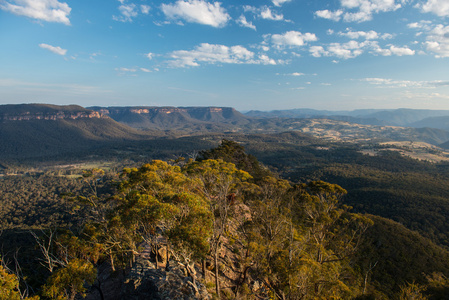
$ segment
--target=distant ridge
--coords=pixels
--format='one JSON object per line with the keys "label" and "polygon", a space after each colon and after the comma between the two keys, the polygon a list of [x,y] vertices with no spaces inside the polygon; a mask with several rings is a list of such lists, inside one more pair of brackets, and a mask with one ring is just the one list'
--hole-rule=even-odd
{"label": "distant ridge", "polygon": [[158,133],[147,131],[143,132],[117,122],[106,116],[102,115],[98,112],[74,105],[64,106],[37,104],[23,104],[21,105],[0,105],[0,155],[1,159],[12,158],[28,158],[61,155],[100,148],[110,144],[147,139],[157,137]]}
{"label": "distant ridge", "polygon": [[20,104],[18,105],[0,105],[0,122],[12,121],[37,120],[58,120],[69,119],[92,118],[100,118],[102,117],[98,112],[87,109],[77,105],[60,106],[47,104]]}
{"label": "distant ridge", "polygon": [[[449,110],[435,110],[413,109],[399,108],[401,109],[364,109],[349,111],[331,111],[325,110],[303,109],[278,110],[268,111],[259,111],[253,110],[244,114],[249,117],[266,118],[327,118],[347,121],[360,124],[373,125],[385,125],[398,126],[417,127],[419,121],[429,118],[447,116],[449,117]],[[421,126],[424,127],[430,127],[440,129],[446,129],[446,128],[427,126]]]}
{"label": "distant ridge", "polygon": [[90,109],[98,112],[102,115],[108,116],[118,122],[123,123],[135,128],[146,129],[173,130],[182,130],[186,128],[187,123],[189,126],[196,125],[198,129],[212,125],[222,124],[231,125],[241,125],[249,123],[249,118],[233,108],[227,107],[164,107],[138,106],[136,107],[90,107]]}

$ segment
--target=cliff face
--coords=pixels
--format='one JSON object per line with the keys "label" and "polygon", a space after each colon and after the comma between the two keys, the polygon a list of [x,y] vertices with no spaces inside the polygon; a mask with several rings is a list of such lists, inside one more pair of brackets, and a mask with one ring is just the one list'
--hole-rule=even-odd
{"label": "cliff face", "polygon": [[239,125],[249,123],[248,118],[234,109],[229,107],[92,107],[91,109],[100,113],[101,115],[108,116],[118,122],[123,123],[136,128],[167,130],[176,129],[184,129],[188,126],[217,126],[217,124],[225,124]]}
{"label": "cliff face", "polygon": [[100,113],[92,111],[93,112],[86,112],[68,113],[61,111],[53,113],[36,113],[26,112],[21,114],[17,114],[13,115],[7,114],[0,115],[0,121],[18,121],[41,120],[53,120],[70,119],[74,120],[84,118],[101,118],[102,116]]}
{"label": "cliff face", "polygon": [[101,107],[92,107],[92,109],[104,115],[107,115],[114,119],[121,116],[130,114],[154,116],[161,114],[169,115],[170,114],[179,114],[187,116],[191,118],[204,121],[208,121],[211,115],[218,115],[225,119],[238,116],[238,117],[246,119],[246,117],[234,109],[229,107],[109,107],[105,108]]}
{"label": "cliff face", "polygon": [[90,119],[103,117],[103,115],[99,112],[86,109],[82,107],[73,105],[69,106],[61,106],[41,104],[23,104],[19,105],[4,105],[0,106],[0,122],[15,121],[45,120],[61,120],[68,119],[73,120],[86,118]]}

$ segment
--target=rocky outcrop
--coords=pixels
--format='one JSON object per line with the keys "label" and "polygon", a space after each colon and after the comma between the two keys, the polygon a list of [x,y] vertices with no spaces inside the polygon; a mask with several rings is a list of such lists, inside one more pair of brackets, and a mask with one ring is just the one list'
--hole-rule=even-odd
{"label": "rocky outcrop", "polygon": [[206,299],[212,299],[204,285],[197,280],[195,282],[185,272],[185,268],[179,263],[175,261],[170,261],[169,269],[164,267],[157,269],[154,263],[150,260],[151,252],[148,246],[137,257],[130,272],[126,277],[122,287],[119,299],[126,300],[142,300],[146,299],[165,300],[173,300],[178,299],[183,300]]}
{"label": "rocky outcrop", "polygon": [[59,111],[54,113],[35,113],[27,112],[19,114],[6,114],[0,115],[0,121],[18,121],[41,120],[53,120],[72,119],[72,120],[84,118],[100,118],[103,116],[98,112],[94,111],[86,112],[76,112],[70,113],[62,111]]}
{"label": "rocky outcrop", "polygon": [[229,107],[149,107],[141,106],[139,107],[91,107],[89,108],[113,119],[118,122],[137,128],[167,130],[184,130],[187,128],[194,128],[198,131],[206,129],[207,127],[225,126],[231,126],[246,124],[250,121],[248,118],[233,108]]}
{"label": "rocky outcrop", "polygon": [[166,300],[170,300],[181,299],[185,300],[202,299],[212,299],[203,284],[198,281],[194,284],[191,277],[187,276],[184,272],[183,268],[178,262],[172,262],[168,271],[164,268],[156,269],[154,264],[148,260],[142,259],[137,260],[131,271],[126,278],[121,293],[120,299],[125,300],[141,300],[145,299]]}
{"label": "rocky outcrop", "polygon": [[0,105],[0,122],[15,121],[45,120],[58,120],[71,119],[69,120],[100,118],[104,116],[100,112],[87,109],[77,105],[72,105],[62,106],[46,104],[19,104],[17,105]]}

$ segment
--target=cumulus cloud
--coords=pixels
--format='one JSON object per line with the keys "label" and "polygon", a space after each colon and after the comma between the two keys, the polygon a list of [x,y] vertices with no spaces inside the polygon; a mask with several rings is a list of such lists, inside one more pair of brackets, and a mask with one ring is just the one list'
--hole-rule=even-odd
{"label": "cumulus cloud", "polygon": [[243,8],[244,12],[248,12],[252,13],[258,17],[258,18],[266,20],[280,21],[291,22],[291,20],[285,20],[283,14],[279,13],[276,12],[266,5],[258,8],[253,6],[245,5]]}
{"label": "cumulus cloud", "polygon": [[423,12],[430,12],[435,14],[441,17],[448,17],[449,15],[449,2],[446,0],[429,0],[421,6]]}
{"label": "cumulus cloud", "polygon": [[251,29],[256,30],[256,26],[251,23],[253,22],[248,22],[245,16],[243,15],[242,15],[235,21],[242,27],[246,27]]}
{"label": "cumulus cloud", "polygon": [[225,9],[221,7],[221,3],[217,2],[211,3],[201,0],[179,0],[173,4],[162,4],[161,8],[164,14],[170,19],[181,19],[192,23],[196,23],[213,26],[214,27],[224,27],[230,18],[229,14],[227,13]]}
{"label": "cumulus cloud", "polygon": [[56,54],[64,56],[66,54],[67,50],[60,47],[59,46],[57,47],[42,43],[38,46],[44,49],[48,50]]}
{"label": "cumulus cloud", "polygon": [[278,6],[284,5],[282,4],[292,1],[290,0],[272,0],[272,2],[274,5],[280,7]]}
{"label": "cumulus cloud", "polygon": [[170,58],[169,65],[172,67],[193,67],[200,66],[201,63],[210,64],[267,64],[276,64],[276,61],[263,54],[256,57],[255,53],[246,49],[245,47],[239,45],[230,47],[223,45],[203,43],[189,51],[183,50],[175,51],[169,54]]}
{"label": "cumulus cloud", "polygon": [[269,7],[265,6],[266,7],[263,7],[260,13],[261,18],[264,19],[272,20],[276,21],[280,21],[284,20],[284,16],[281,14],[279,14],[273,13]]}
{"label": "cumulus cloud", "polygon": [[259,60],[257,61],[249,62],[251,63],[267,65],[275,65],[277,64],[275,60],[270,58],[265,54],[260,54],[258,57]]}
{"label": "cumulus cloud", "polygon": [[416,51],[411,49],[406,46],[400,47],[393,45],[388,45],[388,48],[380,48],[378,41],[368,40],[361,42],[353,40],[346,43],[332,43],[328,45],[322,46],[313,46],[309,48],[310,55],[314,57],[337,57],[341,59],[348,59],[357,57],[366,52],[376,55],[388,56],[397,55],[395,56],[414,55]]}
{"label": "cumulus cloud", "polygon": [[414,55],[415,53],[415,51],[410,49],[411,48],[405,47],[397,47],[393,45],[391,45],[389,49],[393,55],[400,56],[408,55],[406,56]]}
{"label": "cumulus cloud", "polygon": [[351,29],[347,29],[346,32],[338,32],[337,35],[347,37],[351,39],[356,39],[363,38],[367,40],[383,39],[387,39],[392,38],[392,34],[382,34],[382,35],[373,30],[367,31],[352,31]]}
{"label": "cumulus cloud", "polygon": [[434,54],[436,58],[449,57],[449,27],[442,24],[432,25],[432,22],[428,21],[422,21],[420,22],[411,23],[407,25],[410,28],[419,30],[416,34],[416,36],[426,35],[426,40],[423,44],[426,50]]}
{"label": "cumulus cloud", "polygon": [[408,47],[404,46],[405,47],[400,47],[393,45],[389,45],[389,48],[382,48],[377,44],[373,43],[372,46],[373,49],[372,52],[379,55],[386,56],[390,56],[394,55],[399,56],[408,56],[415,55],[415,50],[413,50]]}
{"label": "cumulus cloud", "polygon": [[319,40],[318,39],[315,34],[311,33],[306,33],[304,34],[300,32],[296,31],[288,31],[283,34],[279,34],[267,35],[263,36],[266,38],[270,38],[272,43],[279,48],[297,46],[304,46],[307,42],[311,42]]}
{"label": "cumulus cloud", "polygon": [[138,15],[138,10],[136,5],[131,3],[132,4],[124,4],[123,0],[122,1],[118,0],[123,4],[119,6],[120,16],[113,16],[113,20],[123,22],[132,22],[132,19]]}
{"label": "cumulus cloud", "polygon": [[355,58],[363,53],[366,47],[370,46],[373,43],[367,41],[360,43],[356,41],[352,40],[346,43],[331,43],[325,48],[322,46],[313,46],[309,48],[310,54],[314,57],[337,57],[343,59]]}
{"label": "cumulus cloud", "polygon": [[41,20],[49,22],[53,22],[62,23],[66,25],[70,25],[69,17],[71,10],[67,3],[62,3],[57,0],[14,0],[9,2],[5,0],[1,0],[0,3],[0,9],[11,12],[17,15],[24,16],[37,20]]}
{"label": "cumulus cloud", "polygon": [[343,12],[342,10],[338,10],[333,12],[328,10],[319,10],[321,11],[316,11],[315,14],[318,17],[335,21],[339,21],[341,18],[343,14]]}
{"label": "cumulus cloud", "polygon": [[147,5],[140,5],[141,12],[144,14],[148,14],[151,9],[151,7]]}
{"label": "cumulus cloud", "polygon": [[[374,13],[386,12],[390,11],[394,11],[400,8],[401,4],[396,2],[396,0],[340,0],[342,8],[336,11],[322,10],[315,12],[315,15],[322,18],[338,21],[342,19],[347,22],[362,22],[371,20]],[[397,2],[404,2],[404,0],[401,0]]]}
{"label": "cumulus cloud", "polygon": [[444,57],[449,57],[449,26],[445,26],[441,24],[437,25],[428,33],[427,40],[425,43],[427,50],[435,53],[435,56],[439,58]]}

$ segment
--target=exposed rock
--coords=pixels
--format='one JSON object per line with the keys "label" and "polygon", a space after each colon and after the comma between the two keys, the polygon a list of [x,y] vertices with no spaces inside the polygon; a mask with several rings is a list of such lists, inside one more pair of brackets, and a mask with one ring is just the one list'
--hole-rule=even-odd
{"label": "exposed rock", "polygon": [[194,285],[191,277],[186,277],[182,265],[171,260],[169,271],[166,271],[165,268],[159,269],[151,262],[145,258],[138,258],[135,263],[131,271],[126,278],[121,292],[120,299],[127,300],[136,300],[151,299],[162,300],[181,299],[185,300],[192,299],[212,299],[204,285],[197,281]]}

